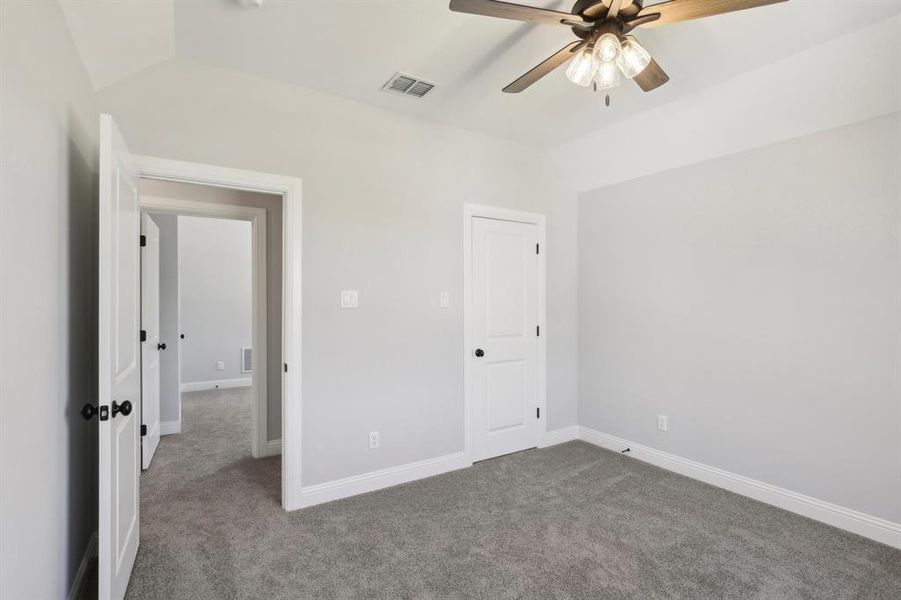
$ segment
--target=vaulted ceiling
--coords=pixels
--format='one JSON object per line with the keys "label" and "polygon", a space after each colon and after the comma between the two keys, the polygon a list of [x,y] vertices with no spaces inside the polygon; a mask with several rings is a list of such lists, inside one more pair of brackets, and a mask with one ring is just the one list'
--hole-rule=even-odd
{"label": "vaulted ceiling", "polygon": [[[266,1],[260,8],[243,8],[237,0],[147,1],[63,0],[64,10],[76,44],[96,89],[139,74],[143,69],[166,60],[189,60],[270,78],[391,110],[547,148],[642,113],[901,12],[901,2],[878,0],[794,0],[781,4],[635,32],[672,78],[669,84],[647,95],[631,84],[613,91],[611,107],[605,107],[601,95],[572,85],[560,69],[521,94],[503,94],[501,88],[573,39],[568,28],[536,25],[449,12],[447,0]],[[385,93],[379,90],[395,71],[405,71],[439,85],[422,100]],[[568,1],[516,0],[521,3],[569,11]]]}

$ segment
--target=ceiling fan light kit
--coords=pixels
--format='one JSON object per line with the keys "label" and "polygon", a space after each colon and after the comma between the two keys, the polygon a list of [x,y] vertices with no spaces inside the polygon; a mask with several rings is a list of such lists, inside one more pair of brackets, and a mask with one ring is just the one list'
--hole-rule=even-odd
{"label": "ceiling fan light kit", "polygon": [[569,26],[579,40],[572,42],[504,88],[505,93],[520,93],[558,67],[570,61],[566,74],[569,80],[583,87],[592,86],[594,90],[615,88],[620,85],[622,75],[634,81],[645,92],[653,90],[669,81],[669,77],[646,50],[630,32],[639,27],[653,27],[783,2],[788,0],[668,0],[644,7],[643,0],[577,0],[569,13],[504,2],[499,0],[450,0],[451,11],[523,21],[538,24]]}

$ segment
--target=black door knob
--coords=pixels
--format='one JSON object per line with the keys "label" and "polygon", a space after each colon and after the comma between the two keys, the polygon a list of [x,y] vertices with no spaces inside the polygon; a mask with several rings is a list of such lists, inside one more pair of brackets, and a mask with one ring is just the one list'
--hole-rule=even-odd
{"label": "black door knob", "polygon": [[166,344],[164,343],[159,343],[158,346],[158,350],[165,350],[166,348]]}
{"label": "black door knob", "polygon": [[89,420],[98,413],[98,408],[89,403],[84,405],[80,412],[85,420]]}
{"label": "black door knob", "polygon": [[483,357],[484,355],[484,351],[481,349],[476,349],[474,354],[475,354],[476,357]]}
{"label": "black door knob", "polygon": [[120,404],[114,400],[112,403],[112,416],[115,417],[119,412],[124,416],[128,416],[132,411],[132,403],[127,400]]}

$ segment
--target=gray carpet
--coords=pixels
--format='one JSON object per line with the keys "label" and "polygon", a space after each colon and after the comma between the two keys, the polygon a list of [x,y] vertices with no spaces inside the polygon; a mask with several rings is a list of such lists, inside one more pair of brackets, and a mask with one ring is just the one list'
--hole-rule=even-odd
{"label": "gray carpet", "polygon": [[183,434],[163,438],[152,468],[142,478],[141,545],[128,592],[129,599],[434,598],[644,598],[825,598],[901,598],[901,552],[830,527],[579,442],[502,457],[460,471],[291,513],[284,513],[278,504],[280,459],[252,460],[249,450],[249,390],[187,393],[184,398]]}

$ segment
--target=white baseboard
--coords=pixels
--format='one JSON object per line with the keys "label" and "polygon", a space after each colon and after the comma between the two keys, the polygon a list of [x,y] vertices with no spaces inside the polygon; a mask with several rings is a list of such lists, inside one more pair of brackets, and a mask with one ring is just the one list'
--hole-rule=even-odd
{"label": "white baseboard", "polygon": [[241,387],[247,387],[252,385],[252,378],[249,377],[245,378],[241,378],[218,380],[203,381],[197,382],[184,382],[180,384],[180,392],[188,392]]}
{"label": "white baseboard", "polygon": [[179,418],[178,420],[168,421],[161,421],[159,425],[160,435],[166,435],[177,434],[181,433],[181,421]]}
{"label": "white baseboard", "polygon": [[580,427],[579,439],[601,447],[619,452],[626,448],[630,448],[628,456],[736,493],[880,542],[901,549],[901,524],[876,517],[730,472],[648,447],[585,427]]}
{"label": "white baseboard", "polygon": [[97,556],[97,532],[93,532],[87,544],[83,555],[71,585],[68,596],[68,600],[73,600],[78,598],[83,587],[88,573],[88,568],[92,559]]}
{"label": "white baseboard", "polygon": [[576,425],[575,425],[546,432],[538,444],[538,448],[543,448],[571,441],[579,439],[580,428]]}
{"label": "white baseboard", "polygon": [[468,467],[473,464],[465,458],[464,453],[460,452],[372,472],[324,483],[302,488],[298,508],[302,508],[417,480]]}
{"label": "white baseboard", "polygon": [[257,458],[280,455],[282,452],[282,439],[272,440],[267,441],[265,445],[261,449]]}

